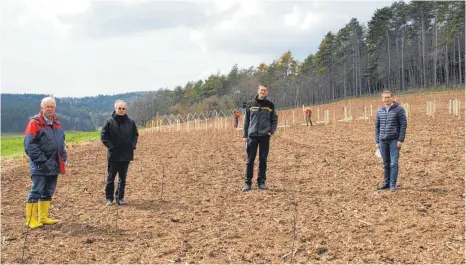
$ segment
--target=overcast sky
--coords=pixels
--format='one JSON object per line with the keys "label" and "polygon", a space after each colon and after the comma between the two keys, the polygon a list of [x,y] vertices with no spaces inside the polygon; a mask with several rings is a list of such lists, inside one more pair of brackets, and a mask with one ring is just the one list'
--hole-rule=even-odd
{"label": "overcast sky", "polygon": [[252,0],[238,1],[141,1],[131,0],[109,1],[69,0],[3,0],[1,5],[1,93],[43,93],[61,97],[68,96],[93,96],[99,94],[114,94],[135,91],[155,90],[161,87],[170,88],[203,78],[212,73],[228,73],[236,62],[241,69],[256,66],[262,62],[270,63],[289,48],[296,59],[301,61],[311,53],[315,53],[324,35],[329,31],[336,32],[354,17],[363,23],[368,23],[376,9],[390,5],[392,1],[321,1],[256,1]]}

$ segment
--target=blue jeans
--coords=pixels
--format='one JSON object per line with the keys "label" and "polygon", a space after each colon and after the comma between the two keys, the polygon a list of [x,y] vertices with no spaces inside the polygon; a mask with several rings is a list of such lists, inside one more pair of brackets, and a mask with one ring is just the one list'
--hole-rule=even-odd
{"label": "blue jeans", "polygon": [[41,201],[51,201],[53,195],[56,189],[58,175],[48,176],[38,175],[34,175],[31,177],[32,181],[32,187],[28,195],[28,202],[31,203]]}
{"label": "blue jeans", "polygon": [[381,140],[379,143],[380,151],[383,159],[384,173],[384,186],[390,185],[390,188],[396,188],[397,179],[398,175],[398,166],[399,154],[400,148],[397,147],[397,140]]}

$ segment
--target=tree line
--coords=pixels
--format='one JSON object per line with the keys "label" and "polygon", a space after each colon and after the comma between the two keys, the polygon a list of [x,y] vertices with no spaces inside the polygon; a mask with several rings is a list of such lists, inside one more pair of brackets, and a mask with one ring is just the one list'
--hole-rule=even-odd
{"label": "tree line", "polygon": [[325,103],[349,97],[357,97],[378,93],[382,90],[388,89],[398,92],[409,90],[421,90],[427,88],[447,88],[465,84],[465,60],[464,56],[465,38],[465,2],[461,1],[430,2],[424,1],[413,1],[407,4],[401,1],[375,11],[370,21],[365,25],[353,18],[337,32],[328,32],[323,38],[316,53],[308,56],[301,62],[295,59],[290,51],[284,52],[279,58],[268,64],[264,62],[246,69],[240,69],[234,64],[228,74],[214,73],[204,80],[191,81],[171,89],[167,88],[148,93],[145,97],[130,103],[129,113],[142,125],[158,114],[183,114],[194,112],[229,109],[242,107],[243,103],[255,95],[258,83],[267,83],[271,91],[270,96],[278,108]]}
{"label": "tree line", "polygon": [[[120,99],[130,102],[146,94],[148,92],[133,92],[129,93],[112,95],[99,95],[94,97],[74,98],[55,98],[57,106],[56,114],[65,130],[78,131],[93,131],[99,128],[103,124],[104,120],[112,114],[115,100]],[[40,103],[43,98],[49,96],[44,94],[1,94],[1,132],[19,133],[24,131],[29,119],[40,111]]]}

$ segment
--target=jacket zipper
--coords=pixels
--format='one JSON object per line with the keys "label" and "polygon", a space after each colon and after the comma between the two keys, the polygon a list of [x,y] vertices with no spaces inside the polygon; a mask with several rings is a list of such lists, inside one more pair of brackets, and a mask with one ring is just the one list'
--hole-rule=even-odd
{"label": "jacket zipper", "polygon": [[389,112],[393,106],[393,105],[389,107],[386,113],[385,126],[385,139],[387,136],[387,126],[388,122]]}
{"label": "jacket zipper", "polygon": [[257,132],[257,136],[259,136],[260,124],[260,120],[261,108],[261,104],[259,103],[258,118],[258,125]]}
{"label": "jacket zipper", "polygon": [[[57,153],[57,159],[58,157],[60,152],[59,151],[59,147],[57,139],[57,134],[56,129],[53,123],[52,128],[54,132],[54,135]],[[58,163],[60,167],[60,163],[58,159]]]}

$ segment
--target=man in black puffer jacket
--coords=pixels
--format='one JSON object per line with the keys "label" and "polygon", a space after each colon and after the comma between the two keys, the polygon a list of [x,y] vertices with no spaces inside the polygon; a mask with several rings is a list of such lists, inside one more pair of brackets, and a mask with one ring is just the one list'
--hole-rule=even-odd
{"label": "man in black puffer jacket", "polygon": [[107,156],[108,164],[108,173],[106,186],[105,190],[106,194],[106,205],[109,206],[113,203],[114,195],[114,182],[116,174],[119,174],[118,186],[115,194],[117,205],[123,205],[127,204],[124,200],[126,179],[127,172],[129,164],[133,159],[133,155],[137,142],[139,134],[135,122],[126,115],[126,103],[118,99],[115,103],[115,109],[112,116],[106,120],[102,128],[101,135],[101,140],[108,150]]}
{"label": "man in black puffer jacket", "polygon": [[244,119],[243,136],[244,141],[248,143],[246,144],[247,158],[247,163],[245,177],[245,184],[242,190],[244,192],[250,191],[252,182],[254,163],[258,147],[259,147],[259,158],[258,185],[259,189],[264,190],[268,189],[265,184],[266,178],[267,158],[269,151],[270,138],[274,133],[277,128],[278,122],[278,117],[275,110],[274,104],[265,97],[268,95],[268,86],[262,83],[258,88],[258,94],[255,99],[247,102],[246,107],[246,114]]}
{"label": "man in black puffer jacket", "polygon": [[377,190],[381,190],[390,188],[391,192],[397,190],[398,163],[400,148],[405,139],[407,125],[407,121],[405,111],[398,103],[393,101],[393,97],[391,91],[384,91],[382,94],[382,100],[384,105],[379,108],[376,114],[375,127],[375,135],[376,147],[379,148],[383,159],[384,173],[384,182],[381,186],[377,187]]}

